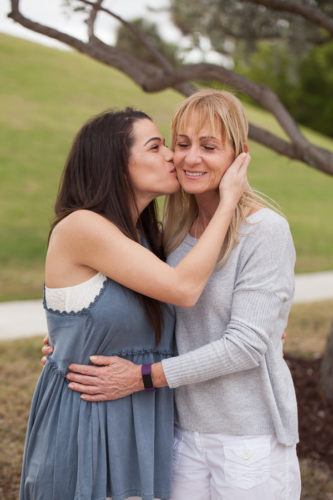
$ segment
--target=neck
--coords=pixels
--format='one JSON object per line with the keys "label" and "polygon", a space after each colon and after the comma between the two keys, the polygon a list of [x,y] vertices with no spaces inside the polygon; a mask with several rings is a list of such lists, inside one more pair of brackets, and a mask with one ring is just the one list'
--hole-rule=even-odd
{"label": "neck", "polygon": [[146,197],[148,198],[144,200],[140,199],[135,199],[135,203],[131,203],[131,214],[134,225],[136,226],[139,218],[141,214],[149,204],[155,198],[149,197],[150,198]]}
{"label": "neck", "polygon": [[134,226],[136,226],[138,222],[139,217],[143,210],[139,211],[139,209],[138,211],[134,205],[131,210],[131,217],[134,224]]}
{"label": "neck", "polygon": [[213,216],[219,204],[219,192],[205,192],[207,193],[202,193],[195,196],[199,211],[197,219],[204,230],[205,226],[206,227]]}

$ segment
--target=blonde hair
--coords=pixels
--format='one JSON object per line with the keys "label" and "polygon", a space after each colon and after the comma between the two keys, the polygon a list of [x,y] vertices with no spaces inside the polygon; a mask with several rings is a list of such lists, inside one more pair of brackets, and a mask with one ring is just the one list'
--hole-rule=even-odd
{"label": "blonde hair", "polygon": [[[181,103],[172,121],[172,147],[175,148],[177,134],[185,129],[188,124],[193,125],[193,113],[196,113],[195,133],[199,132],[205,125],[209,124],[214,134],[218,133],[224,143],[230,141],[236,156],[243,152],[248,138],[248,121],[243,107],[238,98],[228,91],[204,90],[194,94]],[[182,190],[167,197],[165,202],[163,219],[164,235],[164,243],[166,254],[170,254],[183,240],[190,229],[199,212],[198,206],[194,195],[186,193]],[[254,208],[259,205],[275,209],[277,208],[256,193],[248,185],[248,189],[244,192],[237,205],[220,252],[218,263],[218,269],[224,264],[233,248],[239,242],[239,230],[242,223],[246,222],[246,218]]]}

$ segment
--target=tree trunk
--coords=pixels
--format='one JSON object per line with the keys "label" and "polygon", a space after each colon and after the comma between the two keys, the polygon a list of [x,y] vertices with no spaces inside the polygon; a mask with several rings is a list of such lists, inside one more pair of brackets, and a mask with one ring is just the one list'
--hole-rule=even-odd
{"label": "tree trunk", "polygon": [[327,341],[326,347],[323,358],[322,362],[321,367],[320,388],[324,395],[327,399],[333,401],[333,322],[332,322],[330,330]]}

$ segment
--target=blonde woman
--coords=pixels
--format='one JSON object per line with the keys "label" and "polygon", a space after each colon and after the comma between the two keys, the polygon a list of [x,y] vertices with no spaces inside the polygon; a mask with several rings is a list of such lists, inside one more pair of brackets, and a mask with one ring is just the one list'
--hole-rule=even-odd
{"label": "blonde woman", "polygon": [[[281,353],[281,333],[286,325],[294,291],[294,272],[295,252],[287,221],[270,207],[249,188],[242,196],[236,208],[216,266],[198,302],[192,308],[176,307],[176,341],[179,355],[151,365],[152,382],[155,388],[167,386],[175,389],[176,419],[172,500],[241,500],[274,499],[297,500],[300,496],[300,476],[295,446],[298,440],[296,400],[291,375]],[[248,151],[248,124],[241,102],[229,92],[208,90],[196,93],[181,104],[172,122],[172,137],[175,165],[182,190],[169,196],[166,204],[164,225],[166,250],[169,264],[175,267],[193,247],[215,213],[219,202],[218,185],[226,170],[239,153]],[[135,365],[116,357],[91,356],[91,360],[96,366],[70,365],[69,388],[82,393],[83,400],[94,401],[116,399],[143,389],[143,383]]]}

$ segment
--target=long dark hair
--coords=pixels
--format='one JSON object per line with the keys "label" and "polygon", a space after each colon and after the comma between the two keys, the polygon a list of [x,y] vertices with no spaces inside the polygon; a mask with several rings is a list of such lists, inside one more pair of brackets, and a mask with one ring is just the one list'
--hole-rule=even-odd
{"label": "long dark hair", "polygon": [[[136,121],[151,118],[143,112],[127,108],[121,111],[107,111],[89,120],[80,130],[74,140],[65,165],[55,205],[55,218],[52,224],[50,234],[56,225],[69,214],[80,209],[87,209],[104,216],[116,225],[126,236],[139,243],[138,228],[152,251],[160,258],[165,260],[162,244],[161,232],[157,217],[157,206],[154,199],[140,214],[136,228],[131,215],[130,205],[136,205],[128,169],[129,158],[134,141],[133,126]],[[154,328],[156,345],[160,342],[163,324],[162,304],[156,300],[143,295],[137,294]]]}

